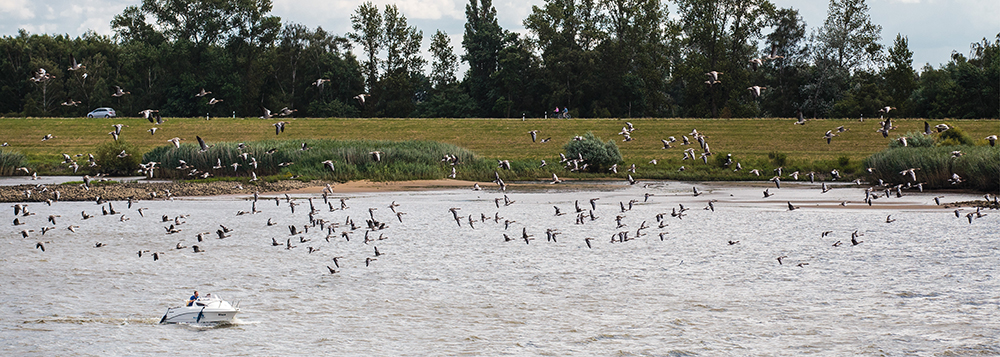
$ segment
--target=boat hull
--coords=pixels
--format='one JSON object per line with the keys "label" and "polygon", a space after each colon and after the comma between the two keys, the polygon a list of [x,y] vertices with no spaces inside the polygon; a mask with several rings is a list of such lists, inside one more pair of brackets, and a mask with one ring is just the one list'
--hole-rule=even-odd
{"label": "boat hull", "polygon": [[185,307],[180,308],[174,308],[168,309],[167,313],[162,317],[160,323],[166,324],[183,323],[225,323],[230,322],[240,310],[232,309],[216,309]]}
{"label": "boat hull", "polygon": [[236,315],[240,312],[238,305],[234,306],[227,302],[216,298],[211,298],[207,299],[200,299],[190,306],[169,308],[165,314],[161,319],[160,324],[173,324],[180,323],[197,324],[226,323],[231,322]]}

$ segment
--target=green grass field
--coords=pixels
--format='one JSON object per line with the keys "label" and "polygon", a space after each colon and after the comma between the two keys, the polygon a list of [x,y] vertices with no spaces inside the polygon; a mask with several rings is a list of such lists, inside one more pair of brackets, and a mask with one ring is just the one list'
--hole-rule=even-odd
{"label": "green grass field", "polygon": [[[745,169],[760,168],[762,172],[778,163],[768,157],[769,153],[785,154],[785,167],[805,166],[828,167],[817,163],[844,163],[845,159],[857,167],[864,158],[886,148],[897,136],[922,131],[925,119],[895,119],[896,128],[887,139],[875,131],[879,126],[879,120],[809,120],[806,125],[793,125],[794,119],[596,119],[376,119],[311,119],[289,118],[285,131],[276,137],[272,124],[280,120],[216,118],[211,120],[200,118],[169,118],[152,136],[147,130],[155,126],[142,118],[87,119],[42,118],[0,118],[0,141],[10,143],[6,149],[23,153],[32,166],[57,164],[65,153],[70,155],[91,153],[97,145],[113,140],[110,134],[113,124],[126,124],[121,137],[145,152],[156,147],[170,145],[167,140],[176,136],[184,139],[183,143],[196,143],[195,135],[200,136],[209,143],[269,140],[331,139],[348,140],[426,140],[452,144],[468,149],[485,158],[531,161],[545,159],[551,163],[557,158],[564,144],[574,136],[592,132],[604,141],[615,140],[627,165],[631,164],[662,171],[675,171],[679,165],[705,165],[681,160],[685,147],[680,145],[681,136],[695,129],[707,136],[707,141],[715,155],[733,154],[734,160],[742,163]],[[982,145],[986,136],[1000,133],[1000,120],[926,120],[932,125],[943,123],[960,127]],[[634,125],[633,141],[623,142],[619,133],[627,121]],[[825,132],[840,126],[848,128],[828,145],[823,137]],[[664,150],[660,141],[670,136],[677,137],[675,148]],[[532,143],[529,130],[539,130],[538,139],[551,138],[548,143]],[[653,159],[661,161],[655,168],[647,162]],[[48,133],[56,137],[46,141],[40,140]]]}

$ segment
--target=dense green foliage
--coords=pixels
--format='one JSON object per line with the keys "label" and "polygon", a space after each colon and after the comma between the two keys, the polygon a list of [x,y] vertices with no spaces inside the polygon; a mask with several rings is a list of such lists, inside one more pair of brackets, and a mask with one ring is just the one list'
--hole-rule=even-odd
{"label": "dense green foliage", "polygon": [[[24,167],[27,161],[25,155],[19,152],[6,150],[0,150],[0,176],[9,176],[17,174],[16,172],[17,168]],[[22,172],[19,174],[27,174]]]}
{"label": "dense green foliage", "polygon": [[99,166],[99,172],[113,176],[125,176],[134,175],[140,164],[142,159],[142,155],[136,146],[128,144],[124,139],[114,141],[110,141],[100,145],[95,149],[94,156]]}
{"label": "dense green foliage", "polygon": [[[925,188],[969,188],[985,191],[995,191],[1000,189],[1000,148],[988,146],[985,142],[975,147],[975,141],[961,129],[953,125],[949,130],[928,135],[911,131],[905,135],[908,145],[904,147],[898,139],[890,143],[889,148],[873,155],[865,160],[866,167],[873,168],[873,177],[889,183],[911,183],[923,182]],[[914,182],[904,171],[915,167],[918,182]],[[952,174],[958,174],[963,181],[955,184],[952,180]]]}
{"label": "dense green foliage", "polygon": [[890,142],[888,147],[891,148],[904,147],[903,142],[900,138],[905,138],[908,147],[932,147],[936,146],[936,141],[934,135],[925,135],[924,133],[916,132],[907,132],[905,135],[897,136],[895,140]]}
{"label": "dense green foliage", "polygon": [[564,145],[564,150],[568,159],[577,159],[582,158],[587,167],[584,171],[601,173],[607,170],[613,165],[618,164],[622,162],[622,156],[614,140],[603,142],[590,131],[584,135],[573,139]]}
{"label": "dense green foliage", "polygon": [[[162,168],[155,172],[157,177],[198,179],[202,173],[210,173],[212,177],[248,177],[254,174],[260,177],[276,175],[280,178],[298,177],[344,181],[366,179],[376,181],[427,179],[439,179],[450,173],[450,165],[441,160],[447,155],[458,157],[457,170],[463,171],[466,166],[488,164],[488,160],[481,159],[468,150],[452,145],[426,141],[318,140],[269,140],[240,143],[222,142],[213,144],[205,153],[195,144],[183,144],[178,148],[171,146],[156,147],[144,156],[144,160],[159,162]],[[328,159],[332,162],[332,170],[324,163]],[[376,151],[380,153],[378,162],[372,153]],[[188,165],[183,169],[178,168],[182,167],[181,159]]]}
{"label": "dense green foliage", "polygon": [[[4,116],[81,117],[94,107],[111,106],[122,116],[135,116],[142,109],[158,109],[166,117],[225,116],[255,117],[284,106],[295,110],[296,117],[544,117],[556,107],[567,108],[573,117],[794,117],[800,112],[809,117],[857,118],[879,116],[878,108],[892,106],[892,117],[964,118],[1000,118],[1000,38],[974,43],[968,56],[955,51],[950,62],[937,69],[928,65],[914,72],[907,37],[897,33],[891,46],[882,45],[882,28],[871,20],[865,0],[830,0],[827,20],[811,31],[794,8],[778,8],[768,0],[547,0],[532,9],[523,21],[527,33],[519,34],[501,28],[491,0],[468,0],[461,53],[457,55],[444,31],[432,35],[430,59],[419,55],[424,32],[411,25],[396,5],[377,6],[369,1],[358,6],[351,18],[353,32],[339,35],[282,20],[270,14],[272,1],[144,0],[119,14],[112,20],[113,38],[88,32],[78,37],[26,33],[0,38],[0,106]],[[455,73],[459,58],[470,66],[464,77]],[[767,87],[759,98],[750,94],[749,86]],[[130,94],[113,97],[113,86],[119,86]],[[42,68],[53,77],[33,81]],[[719,71],[718,81],[709,81],[708,71]],[[86,68],[68,70],[74,59]],[[60,105],[70,100],[82,102],[76,106]],[[202,88],[213,94],[195,97]],[[363,101],[356,99],[359,93],[369,94]],[[212,97],[223,101],[209,106]]]}
{"label": "dense green foliage", "polygon": [[939,146],[970,146],[974,144],[974,140],[960,128],[956,126],[952,126],[951,128],[940,133],[938,139]]}
{"label": "dense green foliage", "polygon": [[[978,146],[941,146],[937,147],[903,147],[891,148],[873,155],[865,160],[865,166],[873,169],[873,179],[883,179],[887,184],[924,183],[924,188],[969,188],[983,191],[996,192],[1000,187],[1000,147]],[[909,175],[901,172],[916,167],[917,182],[912,181]],[[957,174],[963,180],[959,183],[951,183],[952,174]],[[951,153],[957,150],[964,154],[956,157]]]}

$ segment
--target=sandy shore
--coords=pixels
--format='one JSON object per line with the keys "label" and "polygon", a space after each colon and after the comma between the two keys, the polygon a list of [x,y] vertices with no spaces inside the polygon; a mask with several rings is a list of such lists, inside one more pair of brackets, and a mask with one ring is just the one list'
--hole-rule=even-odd
{"label": "sandy shore", "polygon": [[[442,189],[471,188],[478,182],[470,181],[440,179],[435,180],[394,181],[390,182],[374,182],[366,180],[356,181],[352,181],[345,183],[336,183],[331,185],[334,192],[346,193],[367,192],[384,192],[425,190]],[[326,187],[324,182],[323,184],[294,189],[278,193],[322,193]]]}

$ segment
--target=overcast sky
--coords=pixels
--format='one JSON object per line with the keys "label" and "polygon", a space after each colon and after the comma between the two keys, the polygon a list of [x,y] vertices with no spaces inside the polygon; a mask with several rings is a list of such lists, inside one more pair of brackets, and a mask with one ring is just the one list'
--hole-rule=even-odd
{"label": "overcast sky", "polygon": [[[908,37],[910,50],[914,52],[914,67],[918,69],[928,62],[936,68],[948,61],[953,50],[968,54],[970,44],[985,37],[992,42],[1000,31],[1000,0],[868,0],[872,20],[882,26],[882,43],[890,47],[897,33]],[[110,20],[127,6],[137,4],[141,1],[109,0],[0,0],[0,35],[15,35],[22,28],[32,33],[65,34],[76,37],[91,29],[100,34],[111,35]],[[425,49],[433,32],[440,29],[448,33],[457,54],[462,54],[461,39],[465,24],[464,8],[469,0],[372,0],[377,4],[395,3],[413,26],[423,31],[425,38]],[[273,15],[281,17],[283,22],[296,22],[312,28],[319,26],[338,35],[343,35],[350,30],[349,16],[363,0],[273,0]],[[500,24],[504,29],[523,32],[522,21],[530,11],[531,6],[541,4],[542,0],[494,0]],[[810,31],[823,24],[829,2],[820,0],[799,1],[787,0],[770,0],[780,7],[792,7],[799,10]],[[676,6],[668,2],[669,11],[676,16]]]}

